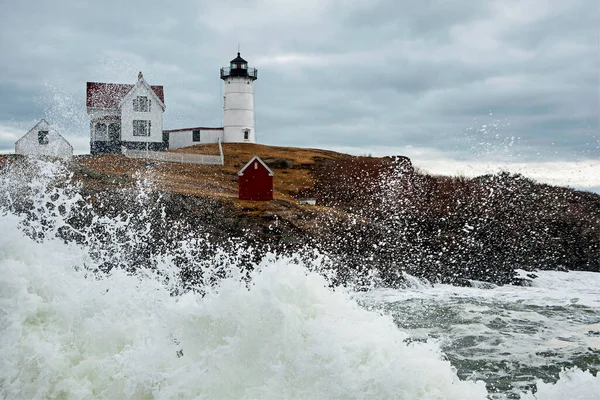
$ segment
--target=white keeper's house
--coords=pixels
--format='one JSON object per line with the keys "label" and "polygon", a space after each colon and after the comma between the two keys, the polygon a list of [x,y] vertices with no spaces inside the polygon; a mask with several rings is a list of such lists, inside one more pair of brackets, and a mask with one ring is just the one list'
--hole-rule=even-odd
{"label": "white keeper's house", "polygon": [[248,67],[247,61],[242,58],[238,52],[237,57],[231,60],[229,67],[220,68],[220,76],[224,83],[223,127],[197,127],[163,130],[162,114],[165,110],[164,87],[159,85],[148,85],[140,71],[137,84],[126,84],[87,82],[86,104],[90,122],[90,150],[91,154],[104,153],[120,153],[122,148],[130,150],[145,150],[158,151],[181,148],[203,143],[256,143],[254,117],[254,83],[257,78],[257,69]]}
{"label": "white keeper's house", "polygon": [[73,155],[73,148],[71,144],[59,134],[56,130],[52,128],[48,122],[42,119],[37,124],[15,143],[15,154],[36,157],[45,157],[60,158],[70,160]]}
{"label": "white keeper's house", "polygon": [[146,149],[156,151],[164,150],[166,146],[163,141],[162,122],[162,115],[165,110],[164,97],[164,91],[162,86],[151,86],[145,81],[140,71],[136,85],[94,82],[87,82],[86,95],[86,101],[87,111],[90,118],[90,150],[91,154],[104,153],[120,153],[122,147],[132,150]]}

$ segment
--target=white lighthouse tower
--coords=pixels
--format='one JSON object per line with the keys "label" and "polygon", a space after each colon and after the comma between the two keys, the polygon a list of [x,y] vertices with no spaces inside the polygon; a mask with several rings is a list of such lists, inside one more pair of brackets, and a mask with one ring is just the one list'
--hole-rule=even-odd
{"label": "white lighthouse tower", "polygon": [[248,63],[241,57],[239,51],[236,58],[231,61],[229,67],[221,68],[220,72],[221,78],[224,82],[224,108],[223,123],[224,133],[223,141],[226,143],[255,143],[254,114],[254,82],[257,78],[257,69],[253,68],[248,68]]}

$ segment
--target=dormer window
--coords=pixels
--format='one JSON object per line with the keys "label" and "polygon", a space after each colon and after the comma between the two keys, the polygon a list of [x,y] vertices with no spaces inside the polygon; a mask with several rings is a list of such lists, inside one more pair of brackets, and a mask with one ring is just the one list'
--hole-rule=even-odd
{"label": "dormer window", "polygon": [[151,100],[146,96],[137,96],[137,97],[133,99],[133,108],[134,112],[150,112],[151,108]]}
{"label": "dormer window", "polygon": [[38,131],[38,141],[40,145],[47,145],[49,142],[48,133],[50,132],[46,131],[40,131],[42,130]]}

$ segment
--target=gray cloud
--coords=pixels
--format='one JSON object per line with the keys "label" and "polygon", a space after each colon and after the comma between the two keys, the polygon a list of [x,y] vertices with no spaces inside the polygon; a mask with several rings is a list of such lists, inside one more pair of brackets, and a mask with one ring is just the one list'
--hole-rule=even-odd
{"label": "gray cloud", "polygon": [[[368,146],[409,146],[427,148],[453,159],[518,159],[526,161],[600,159],[600,38],[600,5],[594,0],[555,2],[543,0],[506,1],[392,0],[306,0],[302,2],[280,2],[269,0],[235,0],[219,2],[126,2],[112,1],[86,3],[70,1],[0,4],[0,50],[4,60],[0,65],[0,126],[26,131],[28,122],[45,118],[73,137],[87,137],[88,123],[84,105],[86,80],[132,83],[140,69],[150,83],[165,85],[166,107],[164,127],[221,126],[222,98],[218,69],[233,58],[239,41],[245,58],[260,69],[256,89],[256,124],[259,141],[267,144],[361,148]],[[12,143],[0,141],[1,150],[10,150]],[[76,141],[85,147],[86,139]]]}

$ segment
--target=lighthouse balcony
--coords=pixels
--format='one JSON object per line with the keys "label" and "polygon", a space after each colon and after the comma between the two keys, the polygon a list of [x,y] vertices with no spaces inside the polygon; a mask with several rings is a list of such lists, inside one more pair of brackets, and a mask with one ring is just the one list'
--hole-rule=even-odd
{"label": "lighthouse balcony", "polygon": [[257,75],[258,71],[256,68],[245,68],[247,69],[240,68],[236,68],[224,67],[220,69],[220,75],[221,79],[225,79],[229,77],[248,77],[253,80],[257,79]]}

